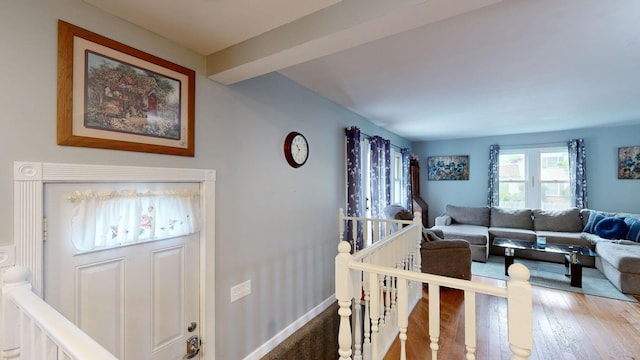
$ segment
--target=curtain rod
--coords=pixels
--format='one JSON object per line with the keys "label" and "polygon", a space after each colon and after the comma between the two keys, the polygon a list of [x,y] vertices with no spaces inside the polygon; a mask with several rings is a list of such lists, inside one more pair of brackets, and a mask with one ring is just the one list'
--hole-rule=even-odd
{"label": "curtain rod", "polygon": [[[374,136],[372,136],[361,131],[360,134],[361,136],[365,136],[366,138],[370,139]],[[398,150],[401,150],[404,149],[400,147],[392,143],[391,142],[391,147],[392,147]]]}
{"label": "curtain rod", "polygon": [[504,150],[515,149],[533,148],[538,147],[564,147],[568,146],[568,141],[566,142],[560,142],[546,143],[530,144],[508,145],[503,146],[498,144],[500,147],[500,149],[506,149]]}

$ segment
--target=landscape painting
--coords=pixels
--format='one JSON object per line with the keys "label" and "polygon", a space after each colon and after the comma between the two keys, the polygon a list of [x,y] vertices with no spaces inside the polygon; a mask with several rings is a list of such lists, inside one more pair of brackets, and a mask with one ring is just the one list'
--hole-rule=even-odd
{"label": "landscape painting", "polygon": [[58,116],[57,141],[59,145],[76,146],[186,156],[194,156],[195,118],[195,72],[189,69],[76,26],[59,20],[58,27]]}
{"label": "landscape painting", "polygon": [[103,56],[95,52],[87,51],[86,60],[86,78],[85,127],[90,128],[135,134],[170,139],[180,139],[181,124],[180,103],[180,82],[157,73]]}
{"label": "landscape painting", "polygon": [[460,155],[458,156],[438,156],[428,157],[428,180],[469,180],[469,155]]}

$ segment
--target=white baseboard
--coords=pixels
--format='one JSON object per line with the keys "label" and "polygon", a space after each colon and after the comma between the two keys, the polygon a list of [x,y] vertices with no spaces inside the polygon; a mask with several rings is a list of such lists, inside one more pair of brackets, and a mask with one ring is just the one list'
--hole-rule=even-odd
{"label": "white baseboard", "polygon": [[335,295],[332,295],[288,326],[251,353],[244,358],[244,360],[249,360],[260,359],[274,349],[279,344],[291,335],[297,331],[303,326],[330,306],[336,302]]}

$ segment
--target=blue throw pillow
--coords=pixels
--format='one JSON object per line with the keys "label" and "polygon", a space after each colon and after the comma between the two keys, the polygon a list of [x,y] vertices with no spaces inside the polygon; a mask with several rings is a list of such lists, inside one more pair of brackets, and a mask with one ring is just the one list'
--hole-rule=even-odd
{"label": "blue throw pillow", "polygon": [[595,225],[600,221],[605,218],[605,216],[595,211],[591,211],[586,225],[584,229],[583,228],[583,232],[586,232],[594,234],[595,232]]}
{"label": "blue throw pillow", "polygon": [[640,219],[632,217],[626,217],[624,221],[627,225],[629,229],[629,230],[626,236],[626,239],[631,240],[636,242],[640,242]]}
{"label": "blue throw pillow", "polygon": [[603,238],[608,239],[619,239],[627,235],[629,228],[624,219],[617,217],[606,217],[595,224],[594,228],[595,234]]}

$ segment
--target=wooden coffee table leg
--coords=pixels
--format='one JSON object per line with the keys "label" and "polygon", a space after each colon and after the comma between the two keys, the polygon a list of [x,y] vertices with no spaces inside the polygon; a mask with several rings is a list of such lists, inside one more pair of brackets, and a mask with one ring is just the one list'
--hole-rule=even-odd
{"label": "wooden coffee table leg", "polygon": [[570,255],[565,255],[566,276],[570,277],[570,285],[573,287],[577,287],[582,288],[582,265],[575,255],[574,253]]}
{"label": "wooden coffee table leg", "polygon": [[508,269],[514,262],[514,249],[510,248],[505,248],[505,275],[508,276]]}
{"label": "wooden coffee table leg", "polygon": [[582,265],[578,260],[577,262],[571,263],[570,268],[571,266],[571,276],[570,283],[571,281],[571,286],[581,288],[582,286]]}

